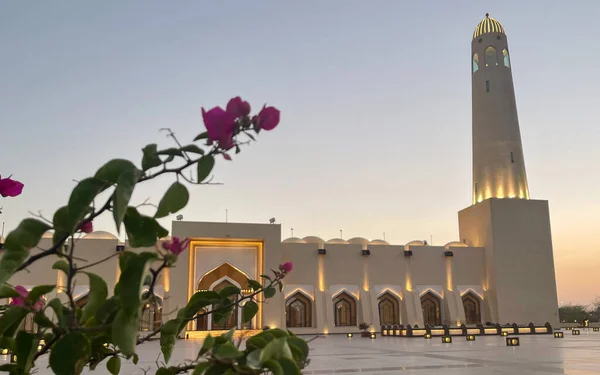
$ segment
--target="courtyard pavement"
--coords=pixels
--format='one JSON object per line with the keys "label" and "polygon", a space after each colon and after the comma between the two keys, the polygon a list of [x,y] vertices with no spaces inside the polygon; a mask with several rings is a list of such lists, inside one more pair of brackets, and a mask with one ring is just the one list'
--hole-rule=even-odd
{"label": "courtyard pavement", "polygon": [[[507,347],[504,338],[499,336],[477,337],[475,342],[467,342],[465,337],[453,337],[453,344],[443,344],[438,336],[428,340],[421,338],[378,337],[373,340],[355,336],[351,340],[343,335],[330,335],[317,338],[309,344],[311,362],[304,374],[358,374],[380,375],[433,374],[437,375],[464,374],[512,374],[521,375],[554,374],[585,375],[600,374],[600,332],[582,330],[580,336],[572,336],[570,331],[565,331],[564,339],[555,339],[552,335],[520,336],[520,347]],[[121,374],[144,374],[144,370],[149,370],[147,374],[154,374],[160,350],[158,342],[143,344],[138,350],[140,361],[137,366],[123,361]],[[202,340],[178,340],[171,364],[176,364],[195,357],[202,344]],[[92,374],[108,374],[105,365],[101,364]],[[52,373],[40,362],[38,373],[42,375]],[[0,356],[0,364],[5,361]]]}

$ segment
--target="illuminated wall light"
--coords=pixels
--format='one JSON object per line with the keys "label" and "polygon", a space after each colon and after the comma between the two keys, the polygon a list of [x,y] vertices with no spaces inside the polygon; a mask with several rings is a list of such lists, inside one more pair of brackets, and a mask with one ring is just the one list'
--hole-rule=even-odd
{"label": "illuminated wall light", "polygon": [[472,335],[467,335],[466,337],[466,341],[475,341],[475,335],[470,334]]}
{"label": "illuminated wall light", "polygon": [[169,292],[170,290],[170,268],[165,268],[163,272],[163,287],[165,292]]}
{"label": "illuminated wall light", "polygon": [[447,284],[446,286],[447,290],[452,291],[453,291],[453,287],[452,268],[451,257],[447,257],[445,258],[446,264],[446,280]]}
{"label": "illuminated wall light", "polygon": [[426,333],[424,336],[425,339],[431,339],[432,336],[431,333]]}
{"label": "illuminated wall light", "polygon": [[593,332],[600,332],[600,327],[593,327]]}
{"label": "illuminated wall light", "polygon": [[554,337],[557,338],[562,338],[564,337],[564,333],[559,331],[555,332],[554,333]]}
{"label": "illuminated wall light", "polygon": [[501,334],[501,336],[505,337],[508,336],[508,332],[504,331],[502,331]]}
{"label": "illuminated wall light", "polygon": [[326,326],[323,330],[323,333],[326,335],[328,335],[329,332],[327,327]]}
{"label": "illuminated wall light", "polygon": [[572,330],[572,335],[580,335],[580,330]]}
{"label": "illuminated wall light", "polygon": [[324,257],[318,257],[318,274],[319,290],[322,292],[326,291],[325,290],[325,280],[324,261]]}
{"label": "illuminated wall light", "polygon": [[347,333],[347,337],[350,338],[354,337],[353,336],[353,334],[351,333]]}
{"label": "illuminated wall light", "polygon": [[370,334],[370,338],[372,339],[376,339],[376,333],[372,332]]}
{"label": "illuminated wall light", "polygon": [[405,289],[410,292],[412,292],[413,288],[412,285],[412,281],[410,271],[410,267],[409,263],[411,262],[406,262],[405,279]]}
{"label": "illuminated wall light", "polygon": [[369,291],[369,282],[368,267],[368,263],[365,258],[365,260],[363,266],[363,287],[364,291]]}
{"label": "illuminated wall light", "polygon": [[517,337],[507,337],[506,340],[506,345],[509,346],[520,346],[519,338]]}
{"label": "illuminated wall light", "polygon": [[442,343],[448,343],[446,344],[452,343],[452,337],[450,336],[443,336],[442,339]]}
{"label": "illuminated wall light", "polygon": [[3,348],[5,349],[1,349],[0,354],[2,355],[6,355],[10,354],[10,353],[9,349]]}

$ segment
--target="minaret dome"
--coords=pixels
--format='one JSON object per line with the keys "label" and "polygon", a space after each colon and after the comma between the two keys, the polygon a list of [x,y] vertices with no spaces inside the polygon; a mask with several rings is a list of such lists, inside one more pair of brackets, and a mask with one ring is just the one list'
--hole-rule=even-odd
{"label": "minaret dome", "polygon": [[504,28],[496,19],[489,17],[489,13],[487,13],[485,18],[478,24],[474,31],[473,38],[474,39],[486,33],[500,33],[504,34]]}

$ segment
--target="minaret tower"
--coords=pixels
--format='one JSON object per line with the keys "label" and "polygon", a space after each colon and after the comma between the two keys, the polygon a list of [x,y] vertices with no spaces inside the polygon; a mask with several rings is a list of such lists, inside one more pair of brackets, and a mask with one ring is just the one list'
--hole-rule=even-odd
{"label": "minaret tower", "polygon": [[529,193],[516,105],[511,64],[507,40],[504,29],[500,23],[487,15],[478,25],[473,33],[471,62],[472,66],[472,115],[473,159],[473,205],[489,198],[512,198],[529,199]]}

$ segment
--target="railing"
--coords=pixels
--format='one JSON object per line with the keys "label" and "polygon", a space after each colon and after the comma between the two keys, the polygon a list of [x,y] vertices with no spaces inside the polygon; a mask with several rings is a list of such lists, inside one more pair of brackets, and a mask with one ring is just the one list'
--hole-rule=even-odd
{"label": "railing", "polygon": [[502,326],[499,324],[485,326],[481,324],[474,326],[467,327],[466,325],[456,326],[445,325],[441,326],[427,326],[424,328],[400,325],[381,325],[381,336],[414,337],[454,336],[478,335],[483,336],[493,335],[538,334],[553,334],[553,329],[549,322],[542,326],[536,326],[532,323],[526,326],[520,326],[516,324]]}

